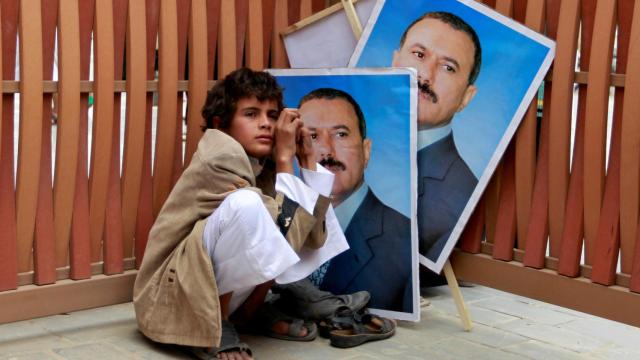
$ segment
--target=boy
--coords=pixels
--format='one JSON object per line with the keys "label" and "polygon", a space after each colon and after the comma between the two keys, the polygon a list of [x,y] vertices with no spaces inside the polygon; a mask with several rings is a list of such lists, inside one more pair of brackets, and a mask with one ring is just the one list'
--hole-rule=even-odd
{"label": "boy", "polygon": [[[240,68],[231,73],[210,90],[202,112],[206,122],[206,131],[191,162],[174,187],[150,232],[146,251],[134,286],[134,303],[139,328],[148,337],[157,342],[192,346],[196,355],[206,358],[249,359],[252,354],[245,344],[240,343],[229,317],[248,320],[261,304],[274,278],[283,283],[295,281],[307,276],[318,266],[348,247],[330,207],[328,198],[333,182],[333,175],[318,165],[317,170],[308,132],[303,126],[296,109],[283,109],[281,89],[270,74]],[[274,321],[269,331],[296,340],[312,340],[317,332],[314,324],[289,321]],[[297,156],[304,180],[308,186],[293,175],[293,159]]]}

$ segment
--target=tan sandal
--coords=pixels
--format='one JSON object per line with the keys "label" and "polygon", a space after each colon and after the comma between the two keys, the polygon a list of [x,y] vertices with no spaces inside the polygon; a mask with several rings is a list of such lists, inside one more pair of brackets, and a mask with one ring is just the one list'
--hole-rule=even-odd
{"label": "tan sandal", "polygon": [[396,326],[395,322],[390,319],[367,313],[363,315],[354,314],[354,318],[353,327],[346,329],[338,329],[330,331],[330,345],[341,348],[348,348],[360,345],[366,342],[387,339],[394,335]]}
{"label": "tan sandal", "polygon": [[252,351],[246,343],[241,342],[233,324],[227,320],[222,320],[222,335],[220,345],[219,347],[206,348],[200,347],[186,347],[186,350],[192,355],[199,359],[206,360],[218,359],[217,355],[221,353],[232,352],[244,352],[251,356],[252,356]]}

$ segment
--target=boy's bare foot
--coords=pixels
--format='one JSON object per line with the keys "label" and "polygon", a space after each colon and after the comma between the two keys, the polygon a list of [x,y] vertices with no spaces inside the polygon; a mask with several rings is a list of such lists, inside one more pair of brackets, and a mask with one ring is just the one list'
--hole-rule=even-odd
{"label": "boy's bare foot", "polygon": [[217,358],[223,360],[252,360],[254,359],[250,355],[243,351],[230,351],[228,352],[224,352],[217,354]]}
{"label": "boy's bare foot", "polygon": [[[289,330],[291,323],[288,321],[284,320],[280,320],[275,323],[272,327],[272,329],[275,333],[283,335],[289,335]],[[300,337],[304,337],[308,335],[308,329],[304,326],[303,325],[300,329],[299,333],[294,335]]]}

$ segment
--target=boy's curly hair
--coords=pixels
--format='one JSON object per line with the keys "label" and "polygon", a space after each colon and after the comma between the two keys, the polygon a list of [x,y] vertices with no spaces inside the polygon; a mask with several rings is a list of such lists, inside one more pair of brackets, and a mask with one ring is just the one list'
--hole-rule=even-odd
{"label": "boy's curly hair", "polygon": [[[205,104],[202,109],[202,115],[205,120],[205,124],[203,130],[216,128],[219,129],[227,129],[230,125],[237,108],[237,102],[243,98],[249,98],[255,96],[259,102],[271,100],[277,102],[278,113],[284,108],[282,90],[272,75],[263,71],[254,71],[248,68],[240,68],[228,74],[224,79],[217,82],[208,92]],[[217,117],[219,121],[214,121]]]}

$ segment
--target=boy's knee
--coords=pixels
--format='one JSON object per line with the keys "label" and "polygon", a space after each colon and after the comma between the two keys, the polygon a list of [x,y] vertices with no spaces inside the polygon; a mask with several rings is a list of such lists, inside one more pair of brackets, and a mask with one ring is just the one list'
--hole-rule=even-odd
{"label": "boy's knee", "polygon": [[264,205],[260,196],[256,192],[249,190],[240,189],[234,192],[227,196],[225,200],[229,202],[229,206],[232,211],[237,212],[244,215],[253,215],[255,216]]}

